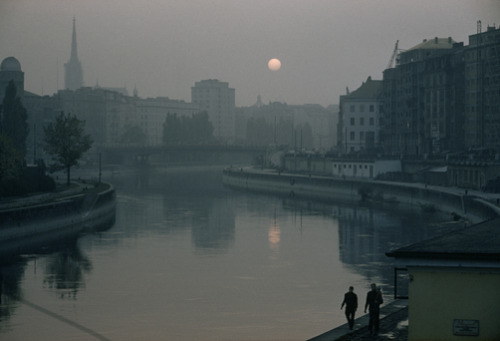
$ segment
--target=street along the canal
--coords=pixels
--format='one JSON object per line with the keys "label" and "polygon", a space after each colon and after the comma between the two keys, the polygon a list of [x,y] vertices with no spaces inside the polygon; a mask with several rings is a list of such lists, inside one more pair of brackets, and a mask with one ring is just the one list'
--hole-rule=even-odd
{"label": "street along the canal", "polygon": [[371,281],[382,285],[387,302],[392,299],[393,267],[385,251],[460,227],[447,216],[425,215],[418,211],[376,209],[367,206],[301,201],[292,198],[242,193],[224,188],[221,182],[222,167],[178,168],[104,172],[103,179],[114,184],[117,192],[116,224],[107,231],[81,237],[77,241],[53,248],[44,255],[31,255],[1,269],[2,299],[0,314],[0,340],[89,340],[93,339],[126,340],[305,340],[345,322],[339,305],[348,286],[353,285],[362,304]]}

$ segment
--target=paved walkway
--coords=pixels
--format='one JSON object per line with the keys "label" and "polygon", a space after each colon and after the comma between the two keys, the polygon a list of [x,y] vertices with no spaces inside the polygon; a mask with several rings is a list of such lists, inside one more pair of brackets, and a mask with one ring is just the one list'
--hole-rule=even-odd
{"label": "paved walkway", "polygon": [[31,194],[26,196],[20,197],[12,197],[0,199],[0,211],[5,210],[17,209],[21,208],[40,204],[79,194],[88,188],[92,188],[92,184],[86,184],[82,182],[72,181],[71,186],[66,188],[63,185],[59,190],[52,192],[47,193]]}
{"label": "paved walkway", "polygon": [[389,304],[381,307],[380,316],[380,328],[378,336],[370,336],[368,328],[369,317],[368,313],[355,320],[354,330],[350,330],[347,323],[324,333],[313,338],[307,341],[347,341],[370,340],[385,340],[406,341],[408,338],[408,300],[397,300]]}

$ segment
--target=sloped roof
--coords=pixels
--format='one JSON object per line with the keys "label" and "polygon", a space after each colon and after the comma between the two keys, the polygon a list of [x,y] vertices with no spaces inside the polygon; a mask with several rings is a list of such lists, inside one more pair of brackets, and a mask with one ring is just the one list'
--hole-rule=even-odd
{"label": "sloped roof", "polygon": [[488,260],[500,261],[500,218],[491,220],[456,231],[451,232],[434,238],[409,245],[387,253],[387,256],[398,258],[410,258],[443,259]]}
{"label": "sloped roof", "polygon": [[366,81],[362,83],[361,87],[352,92],[345,96],[346,99],[368,99],[377,98],[381,94],[382,90],[382,80],[373,80],[369,76]]}
{"label": "sloped roof", "polygon": [[441,38],[435,37],[437,38],[427,40],[426,38],[422,43],[421,43],[407,50],[408,51],[420,49],[449,49],[453,48],[453,44],[456,43],[451,37],[447,38]]}

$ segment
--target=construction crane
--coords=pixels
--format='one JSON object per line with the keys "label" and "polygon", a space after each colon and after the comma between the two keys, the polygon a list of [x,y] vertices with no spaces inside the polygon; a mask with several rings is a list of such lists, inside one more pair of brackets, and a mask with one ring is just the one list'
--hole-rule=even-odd
{"label": "construction crane", "polygon": [[397,40],[395,44],[393,52],[389,62],[386,69],[392,68],[398,52],[398,46],[399,40]]}

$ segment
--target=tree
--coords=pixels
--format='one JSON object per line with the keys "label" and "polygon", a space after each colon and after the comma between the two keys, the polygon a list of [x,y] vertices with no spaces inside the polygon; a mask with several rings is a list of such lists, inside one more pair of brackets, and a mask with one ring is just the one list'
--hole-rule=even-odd
{"label": "tree", "polygon": [[24,160],[26,153],[26,140],[28,135],[27,112],[23,106],[20,98],[17,94],[17,89],[14,82],[11,80],[5,90],[5,96],[2,103],[2,113],[0,125],[1,129],[1,134],[9,138],[12,142],[15,149],[21,154],[21,160]]}
{"label": "tree", "polygon": [[190,122],[190,127],[191,137],[190,142],[194,144],[198,144],[209,143],[213,138],[213,126],[210,122],[208,112],[202,111],[192,116]]}
{"label": "tree", "polygon": [[247,139],[247,144],[255,146],[266,146],[274,142],[274,130],[272,125],[268,123],[264,117],[252,118],[247,121],[246,133]]}
{"label": "tree", "polygon": [[85,152],[91,148],[93,142],[90,134],[84,134],[85,122],[70,114],[65,115],[63,111],[56,118],[55,122],[50,123],[44,127],[44,149],[52,158],[53,163],[49,165],[52,171],[66,169],[67,173],[67,184],[69,187],[70,181],[70,168],[77,165],[79,160]]}
{"label": "tree", "polygon": [[22,160],[21,154],[19,152],[15,147],[12,141],[9,137],[0,134],[0,194],[12,194],[11,191],[13,185],[18,183],[20,179]]}
{"label": "tree", "polygon": [[147,136],[139,126],[126,126],[125,129],[124,133],[121,135],[120,140],[121,143],[129,145],[142,145],[146,144],[147,140]]}
{"label": "tree", "polygon": [[183,116],[178,117],[176,113],[172,114],[168,113],[165,121],[163,125],[163,141],[165,145],[180,145],[184,144],[191,145],[197,145],[209,143],[213,141],[213,127],[211,123],[207,112],[203,111],[192,115],[191,117]]}
{"label": "tree", "polygon": [[163,140],[164,144],[169,145],[173,145],[180,144],[180,140],[182,135],[181,122],[175,113],[174,114],[168,113],[165,121],[163,125]]}

